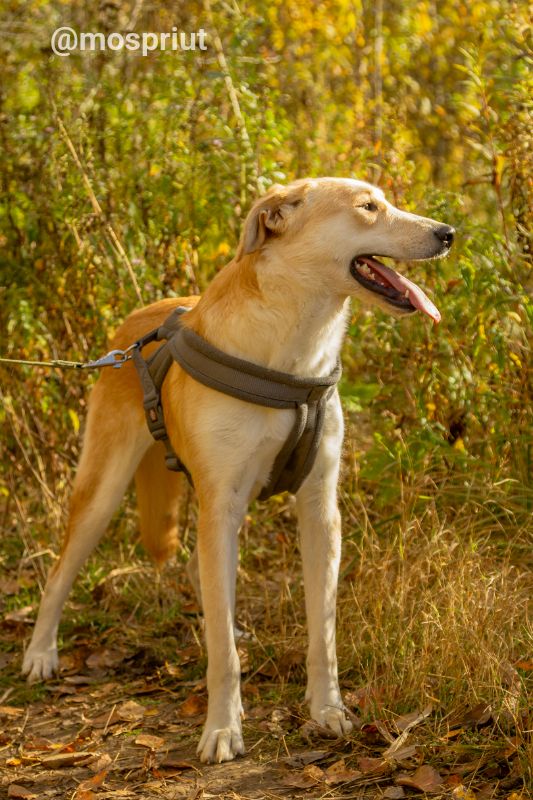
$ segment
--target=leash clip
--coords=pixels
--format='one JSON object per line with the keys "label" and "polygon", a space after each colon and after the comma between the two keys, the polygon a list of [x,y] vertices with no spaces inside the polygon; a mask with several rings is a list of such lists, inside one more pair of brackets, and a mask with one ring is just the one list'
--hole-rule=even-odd
{"label": "leash clip", "polygon": [[127,361],[131,359],[131,355],[128,354],[131,347],[126,350],[115,349],[109,352],[100,358],[83,364],[83,368],[97,368],[111,366],[114,368],[119,368]]}

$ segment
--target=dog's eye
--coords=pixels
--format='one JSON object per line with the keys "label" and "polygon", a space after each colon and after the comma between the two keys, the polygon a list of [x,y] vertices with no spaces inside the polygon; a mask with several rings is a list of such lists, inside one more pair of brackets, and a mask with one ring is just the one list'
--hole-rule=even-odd
{"label": "dog's eye", "polygon": [[376,204],[372,202],[368,202],[361,206],[364,209],[371,212],[375,212],[379,209],[378,208]]}

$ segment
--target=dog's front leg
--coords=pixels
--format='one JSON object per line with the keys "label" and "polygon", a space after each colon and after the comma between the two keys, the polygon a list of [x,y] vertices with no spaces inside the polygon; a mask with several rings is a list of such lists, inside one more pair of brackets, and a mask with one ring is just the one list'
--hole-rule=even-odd
{"label": "dog's front leg", "polygon": [[241,723],[242,707],[240,692],[240,665],[234,638],[235,587],[238,556],[238,533],[247,504],[238,497],[236,492],[231,498],[210,497],[208,502],[201,502],[198,529],[198,546],[199,568],[208,657],[207,682],[209,698],[207,720],[198,748],[201,762],[218,762],[227,761],[244,752]]}
{"label": "dog's front leg", "polygon": [[340,736],[350,732],[352,725],[345,715],[338,682],[336,648],[336,595],[341,546],[341,526],[336,494],[343,430],[340,404],[336,395],[329,403],[324,433],[313,470],[297,494],[297,509],[299,521],[309,639],[307,663],[308,679],[306,698],[310,705],[311,717],[322,725],[328,727]]}

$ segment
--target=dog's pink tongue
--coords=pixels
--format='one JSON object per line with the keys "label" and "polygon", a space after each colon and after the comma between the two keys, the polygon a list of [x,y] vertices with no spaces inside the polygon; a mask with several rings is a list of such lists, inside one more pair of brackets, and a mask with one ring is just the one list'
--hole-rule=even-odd
{"label": "dog's pink tongue", "polygon": [[409,300],[415,309],[420,310],[431,318],[437,324],[441,321],[441,316],[440,312],[419,286],[389,267],[374,259],[364,257],[359,260],[366,262],[369,266],[396,289],[402,293],[409,292]]}

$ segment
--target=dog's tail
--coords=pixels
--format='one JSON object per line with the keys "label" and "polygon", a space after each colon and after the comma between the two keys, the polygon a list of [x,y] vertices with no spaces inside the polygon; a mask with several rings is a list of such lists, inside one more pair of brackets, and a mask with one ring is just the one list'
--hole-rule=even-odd
{"label": "dog's tail", "polygon": [[135,480],[140,520],[141,541],[148,552],[159,566],[175,554],[178,542],[178,520],[180,499],[185,489],[186,482],[181,474],[169,471],[165,466],[164,449],[161,443],[155,443],[147,452],[140,463],[135,474]]}

